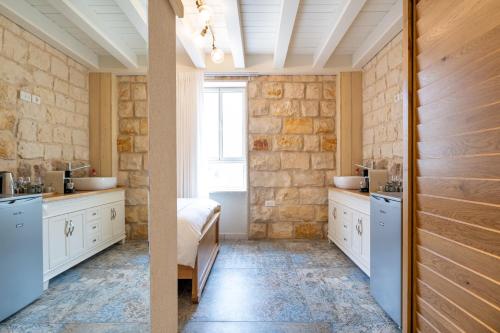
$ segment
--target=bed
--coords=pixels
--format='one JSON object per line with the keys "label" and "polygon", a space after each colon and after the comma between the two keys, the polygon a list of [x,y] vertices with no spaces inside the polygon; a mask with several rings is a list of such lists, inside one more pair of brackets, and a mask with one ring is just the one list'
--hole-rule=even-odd
{"label": "bed", "polygon": [[178,198],[177,203],[177,228],[178,272],[178,279],[190,279],[192,282],[192,303],[198,303],[202,292],[218,253],[220,245],[219,240],[220,205],[216,202],[210,199],[188,198]]}

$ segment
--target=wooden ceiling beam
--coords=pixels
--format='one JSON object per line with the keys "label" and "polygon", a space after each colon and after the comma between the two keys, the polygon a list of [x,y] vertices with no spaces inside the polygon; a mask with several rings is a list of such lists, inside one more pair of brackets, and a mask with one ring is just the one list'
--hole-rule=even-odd
{"label": "wooden ceiling beam", "polygon": [[89,67],[93,70],[99,69],[99,58],[97,54],[90,49],[61,28],[31,5],[24,0],[2,0],[0,3],[0,12],[7,17],[27,30],[54,47],[58,49]]}
{"label": "wooden ceiling beam", "polygon": [[206,68],[205,60],[205,56],[204,52],[197,47],[194,42],[192,38],[192,30],[189,26],[185,20],[177,17],[176,20],[176,35],[195,67],[200,68]]}
{"label": "wooden ceiling beam", "polygon": [[280,20],[278,25],[276,42],[275,45],[273,61],[273,68],[283,68],[285,64],[286,59],[292,34],[294,26],[295,18],[296,18],[300,2],[300,0],[282,0],[281,3],[280,16]]}
{"label": "wooden ceiling beam", "polygon": [[338,19],[334,21],[329,31],[328,32],[324,41],[316,51],[313,60],[313,68],[322,68],[324,67],[342,39],[354,21],[365,4],[366,0],[348,0],[343,7]]}
{"label": "wooden ceiling beam", "polygon": [[87,34],[87,36],[102,47],[126,67],[130,69],[138,68],[138,63],[136,54],[122,41],[121,37],[115,34],[105,27],[94,12],[82,0],[48,0],[49,3],[70,21]]}
{"label": "wooden ceiling beam", "polygon": [[114,0],[117,4],[125,14],[131,23],[139,34],[146,44],[148,44],[148,33],[147,12],[139,0]]}
{"label": "wooden ceiling beam", "polygon": [[354,68],[361,68],[371,59],[389,42],[400,32],[402,31],[402,19],[403,15],[402,0],[398,0],[391,8],[389,12],[385,15],[381,21],[371,33],[367,37],[360,46],[354,53],[352,57],[352,63]]}
{"label": "wooden ceiling beam", "polygon": [[228,37],[234,65],[235,68],[245,68],[245,56],[242,31],[240,10],[239,1],[237,0],[224,0],[225,8],[225,18]]}

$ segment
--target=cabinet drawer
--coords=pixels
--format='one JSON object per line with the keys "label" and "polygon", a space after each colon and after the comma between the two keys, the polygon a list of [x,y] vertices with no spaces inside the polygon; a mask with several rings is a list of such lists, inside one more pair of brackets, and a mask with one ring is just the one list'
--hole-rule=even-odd
{"label": "cabinet drawer", "polygon": [[341,214],[341,220],[346,223],[349,224],[352,219],[352,211],[350,209],[343,207],[340,209],[342,213]]}
{"label": "cabinet drawer", "polygon": [[341,232],[340,237],[339,237],[342,244],[344,246],[347,248],[350,248],[351,240],[351,223],[346,221],[342,221],[341,224]]}
{"label": "cabinet drawer", "polygon": [[99,220],[94,220],[96,221],[87,221],[86,223],[86,227],[85,231],[86,235],[89,235],[95,233],[100,233],[101,223]]}
{"label": "cabinet drawer", "polygon": [[100,215],[100,210],[97,206],[96,208],[87,209],[86,212],[86,221],[89,221],[99,219]]}
{"label": "cabinet drawer", "polygon": [[101,239],[101,235],[98,233],[94,233],[92,234],[88,234],[86,237],[86,248],[88,249],[92,248],[96,246],[100,243]]}

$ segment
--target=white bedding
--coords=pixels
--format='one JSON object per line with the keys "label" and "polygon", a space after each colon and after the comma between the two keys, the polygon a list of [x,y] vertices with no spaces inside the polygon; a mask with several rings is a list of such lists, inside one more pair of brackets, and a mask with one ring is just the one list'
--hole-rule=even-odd
{"label": "white bedding", "polygon": [[177,198],[177,252],[178,264],[193,267],[194,269],[198,246],[204,226],[210,219],[220,208],[219,203],[210,199],[188,198]]}

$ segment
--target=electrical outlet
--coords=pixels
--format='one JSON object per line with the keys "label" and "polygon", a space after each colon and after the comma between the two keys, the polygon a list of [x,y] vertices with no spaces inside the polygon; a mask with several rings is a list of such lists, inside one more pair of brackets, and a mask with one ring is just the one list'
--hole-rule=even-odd
{"label": "electrical outlet", "polygon": [[19,98],[24,101],[29,102],[31,102],[31,96],[32,96],[29,92],[22,90],[20,90],[19,94]]}
{"label": "electrical outlet", "polygon": [[40,96],[34,95],[32,95],[31,98],[32,103],[39,104],[41,104],[41,100]]}
{"label": "electrical outlet", "polygon": [[265,203],[265,207],[272,207],[276,206],[275,200],[266,200]]}

